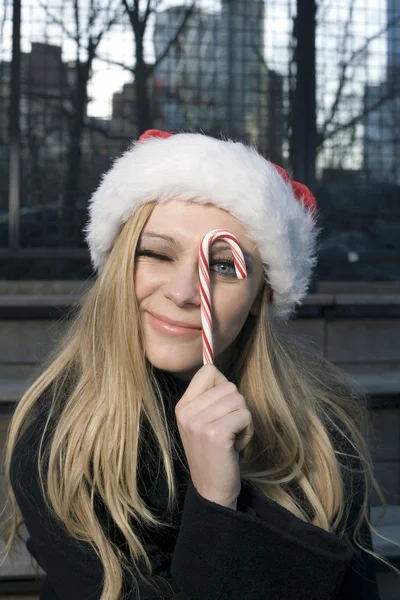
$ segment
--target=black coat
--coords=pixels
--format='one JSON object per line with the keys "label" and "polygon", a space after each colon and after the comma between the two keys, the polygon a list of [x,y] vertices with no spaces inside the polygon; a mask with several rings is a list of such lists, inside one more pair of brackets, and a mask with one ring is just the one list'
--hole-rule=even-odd
{"label": "black coat", "polygon": [[[156,532],[143,529],[140,534],[153,566],[154,580],[162,591],[158,596],[147,584],[140,584],[137,596],[137,584],[132,572],[124,575],[125,592],[121,600],[148,600],[157,598],[185,600],[379,600],[373,559],[363,551],[359,557],[347,538],[341,539],[299,519],[277,503],[267,498],[247,482],[243,481],[236,511],[208,501],[199,494],[185,472],[177,466],[177,474],[180,509],[169,519],[174,528]],[[46,573],[40,596],[40,600],[99,600],[101,595],[103,569],[100,561],[89,544],[73,540],[49,511],[42,496],[35,463],[42,430],[40,418],[34,426],[30,426],[18,442],[13,455],[11,467],[11,483],[29,535],[26,547]],[[142,492],[148,505],[161,517],[166,506],[167,490],[165,478],[159,476],[156,481],[143,477]],[[97,498],[96,513],[107,534],[121,547],[124,543],[103,504]],[[173,406],[187,385],[168,376],[163,383],[172,395],[165,404],[173,426]],[[356,519],[360,500],[360,496],[353,499],[350,521]],[[370,531],[365,523],[362,536],[371,548]]]}

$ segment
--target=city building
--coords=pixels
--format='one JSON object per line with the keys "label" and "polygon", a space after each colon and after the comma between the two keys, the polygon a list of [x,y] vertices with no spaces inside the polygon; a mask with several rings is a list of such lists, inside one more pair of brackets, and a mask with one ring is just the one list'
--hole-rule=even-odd
{"label": "city building", "polygon": [[244,3],[237,0],[222,0],[220,13],[211,13],[198,8],[192,9],[187,19],[188,6],[175,6],[156,14],[154,37],[156,61],[162,57],[164,51],[170,45],[169,53],[160,61],[155,70],[155,81],[159,84],[158,92],[164,103],[160,112],[164,120],[165,128],[172,130],[201,130],[212,135],[226,135],[255,145],[273,161],[281,162],[284,131],[282,105],[282,77],[266,65],[263,52],[264,44],[264,2],[253,0]]}
{"label": "city building", "polygon": [[400,0],[387,0],[387,22],[388,26],[387,37],[387,74],[388,80],[397,79],[400,73]]}
{"label": "city building", "polygon": [[364,93],[364,142],[363,153],[364,171],[371,180],[400,184],[400,0],[387,0],[387,64],[385,80],[381,84],[375,85],[366,85]]}

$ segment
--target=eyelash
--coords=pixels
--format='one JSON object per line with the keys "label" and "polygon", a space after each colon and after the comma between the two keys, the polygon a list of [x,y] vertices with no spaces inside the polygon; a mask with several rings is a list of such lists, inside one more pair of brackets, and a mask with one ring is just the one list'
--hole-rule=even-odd
{"label": "eyelash", "polygon": [[[141,249],[136,250],[136,257],[147,256],[159,259],[165,261],[169,261],[174,260],[169,257],[165,255],[149,250]],[[230,274],[226,274],[220,273],[224,277],[236,277],[236,274],[234,262],[233,260],[222,258],[216,258],[210,262],[210,266],[211,266],[217,263],[219,264],[223,264],[232,268],[235,272]]]}

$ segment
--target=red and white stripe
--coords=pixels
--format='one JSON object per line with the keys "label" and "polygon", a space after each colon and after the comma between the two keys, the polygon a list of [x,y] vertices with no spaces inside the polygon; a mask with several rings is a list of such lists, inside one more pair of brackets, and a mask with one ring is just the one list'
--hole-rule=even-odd
{"label": "red and white stripe", "polygon": [[212,333],[212,311],[210,281],[209,256],[209,250],[212,244],[217,238],[226,241],[230,246],[233,256],[236,274],[239,279],[245,279],[247,276],[247,271],[245,261],[237,239],[234,235],[227,231],[221,229],[217,229],[209,232],[205,235],[200,246],[199,255],[199,268],[201,299],[201,314],[202,328],[203,350],[203,364],[213,364],[214,357]]}

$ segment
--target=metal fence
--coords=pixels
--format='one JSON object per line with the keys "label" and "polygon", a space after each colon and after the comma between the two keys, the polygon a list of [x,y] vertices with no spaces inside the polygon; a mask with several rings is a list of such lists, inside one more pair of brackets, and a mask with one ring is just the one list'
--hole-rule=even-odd
{"label": "metal fence", "polygon": [[82,230],[87,218],[87,202],[103,171],[143,130],[152,127],[175,131],[201,131],[214,136],[224,135],[256,145],[268,158],[282,165],[317,193],[324,232],[320,238],[320,279],[398,280],[400,276],[399,257],[400,120],[400,0],[212,0],[182,1],[164,0],[3,0],[0,16],[0,278],[65,277],[85,276],[90,270]]}

